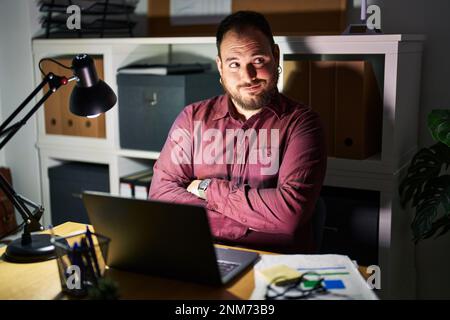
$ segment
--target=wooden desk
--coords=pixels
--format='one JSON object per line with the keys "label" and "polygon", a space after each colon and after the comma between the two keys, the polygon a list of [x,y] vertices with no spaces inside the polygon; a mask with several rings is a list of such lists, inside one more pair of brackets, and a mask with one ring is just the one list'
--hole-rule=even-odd
{"label": "wooden desk", "polygon": [[[111,269],[107,271],[111,277],[119,283],[121,298],[126,299],[248,299],[254,288],[254,276],[253,269],[249,269],[247,272],[227,286],[219,288],[181,281],[138,274]],[[4,261],[2,256],[0,260],[0,299],[56,299],[61,298],[61,289],[56,260],[27,264],[17,264]],[[69,222],[54,228],[56,234],[64,236],[75,232],[85,230],[85,225]],[[0,251],[0,256],[5,252],[5,246]],[[255,251],[260,253],[269,254],[269,252]]]}

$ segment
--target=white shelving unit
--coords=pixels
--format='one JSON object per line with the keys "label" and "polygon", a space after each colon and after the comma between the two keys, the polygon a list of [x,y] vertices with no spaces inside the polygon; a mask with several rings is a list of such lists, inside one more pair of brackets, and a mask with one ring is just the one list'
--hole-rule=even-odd
{"label": "white shelving unit", "polygon": [[[379,230],[379,263],[381,270],[381,297],[410,297],[414,289],[414,252],[409,229],[410,219],[408,214],[400,210],[397,193],[397,186],[408,162],[417,149],[417,142],[422,44],[424,37],[419,35],[382,35],[364,36],[351,36],[276,37],[275,41],[280,46],[282,65],[284,54],[301,54],[384,55],[384,81],[382,147],[381,153],[365,160],[329,158],[325,185],[378,191],[380,195]],[[102,55],[104,60],[104,79],[117,93],[116,69],[144,57],[152,57],[159,63],[191,61],[193,55],[196,61],[211,62],[215,68],[216,45],[213,37],[180,38],[133,38],[111,39],[39,39],[33,40],[33,53],[36,85],[41,81],[38,63],[41,58],[84,53]],[[80,161],[105,164],[109,165],[110,189],[113,194],[119,194],[119,177],[151,166],[151,159],[157,159],[160,153],[120,149],[119,138],[118,108],[116,106],[106,114],[106,139],[63,136],[64,135],[46,135],[44,113],[42,109],[38,112],[38,140],[42,185],[43,204],[45,208],[44,224],[51,224],[48,168],[64,161]],[[283,91],[283,85],[281,80],[278,88]]]}

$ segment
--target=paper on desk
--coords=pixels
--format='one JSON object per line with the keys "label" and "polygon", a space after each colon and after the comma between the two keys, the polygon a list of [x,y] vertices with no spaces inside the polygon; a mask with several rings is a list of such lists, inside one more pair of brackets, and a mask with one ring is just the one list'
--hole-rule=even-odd
{"label": "paper on desk", "polygon": [[255,288],[250,298],[253,300],[260,300],[264,299],[268,284],[266,280],[259,270],[263,270],[278,265],[283,265],[296,270],[302,273],[309,271],[320,273],[331,288],[337,283],[338,285],[333,289],[327,289],[331,293],[313,296],[313,299],[347,299],[370,300],[378,299],[376,295],[363,278],[354,263],[350,260],[348,256],[340,255],[329,255],[261,255],[260,261],[254,266],[255,282]]}

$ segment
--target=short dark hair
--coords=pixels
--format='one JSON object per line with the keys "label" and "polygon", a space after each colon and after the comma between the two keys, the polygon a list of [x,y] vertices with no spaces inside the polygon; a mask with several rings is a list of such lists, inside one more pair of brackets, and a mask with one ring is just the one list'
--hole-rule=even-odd
{"label": "short dark hair", "polygon": [[219,56],[220,56],[220,46],[222,42],[224,36],[227,32],[232,30],[238,32],[242,31],[249,28],[253,28],[259,30],[266,36],[270,43],[273,48],[274,44],[275,44],[271,28],[268,22],[265,17],[261,14],[257,12],[251,11],[239,11],[232,14],[223,19],[219,25],[216,34],[216,44]]}

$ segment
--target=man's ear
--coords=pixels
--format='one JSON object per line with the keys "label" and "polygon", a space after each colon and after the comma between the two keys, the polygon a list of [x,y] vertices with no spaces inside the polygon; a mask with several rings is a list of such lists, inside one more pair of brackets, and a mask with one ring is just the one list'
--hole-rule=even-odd
{"label": "man's ear", "polygon": [[222,77],[222,62],[220,56],[216,56],[216,60],[217,68],[219,72],[221,77]]}
{"label": "man's ear", "polygon": [[280,50],[278,45],[276,44],[274,44],[273,47],[273,54],[275,59],[276,65],[279,65],[280,57]]}

